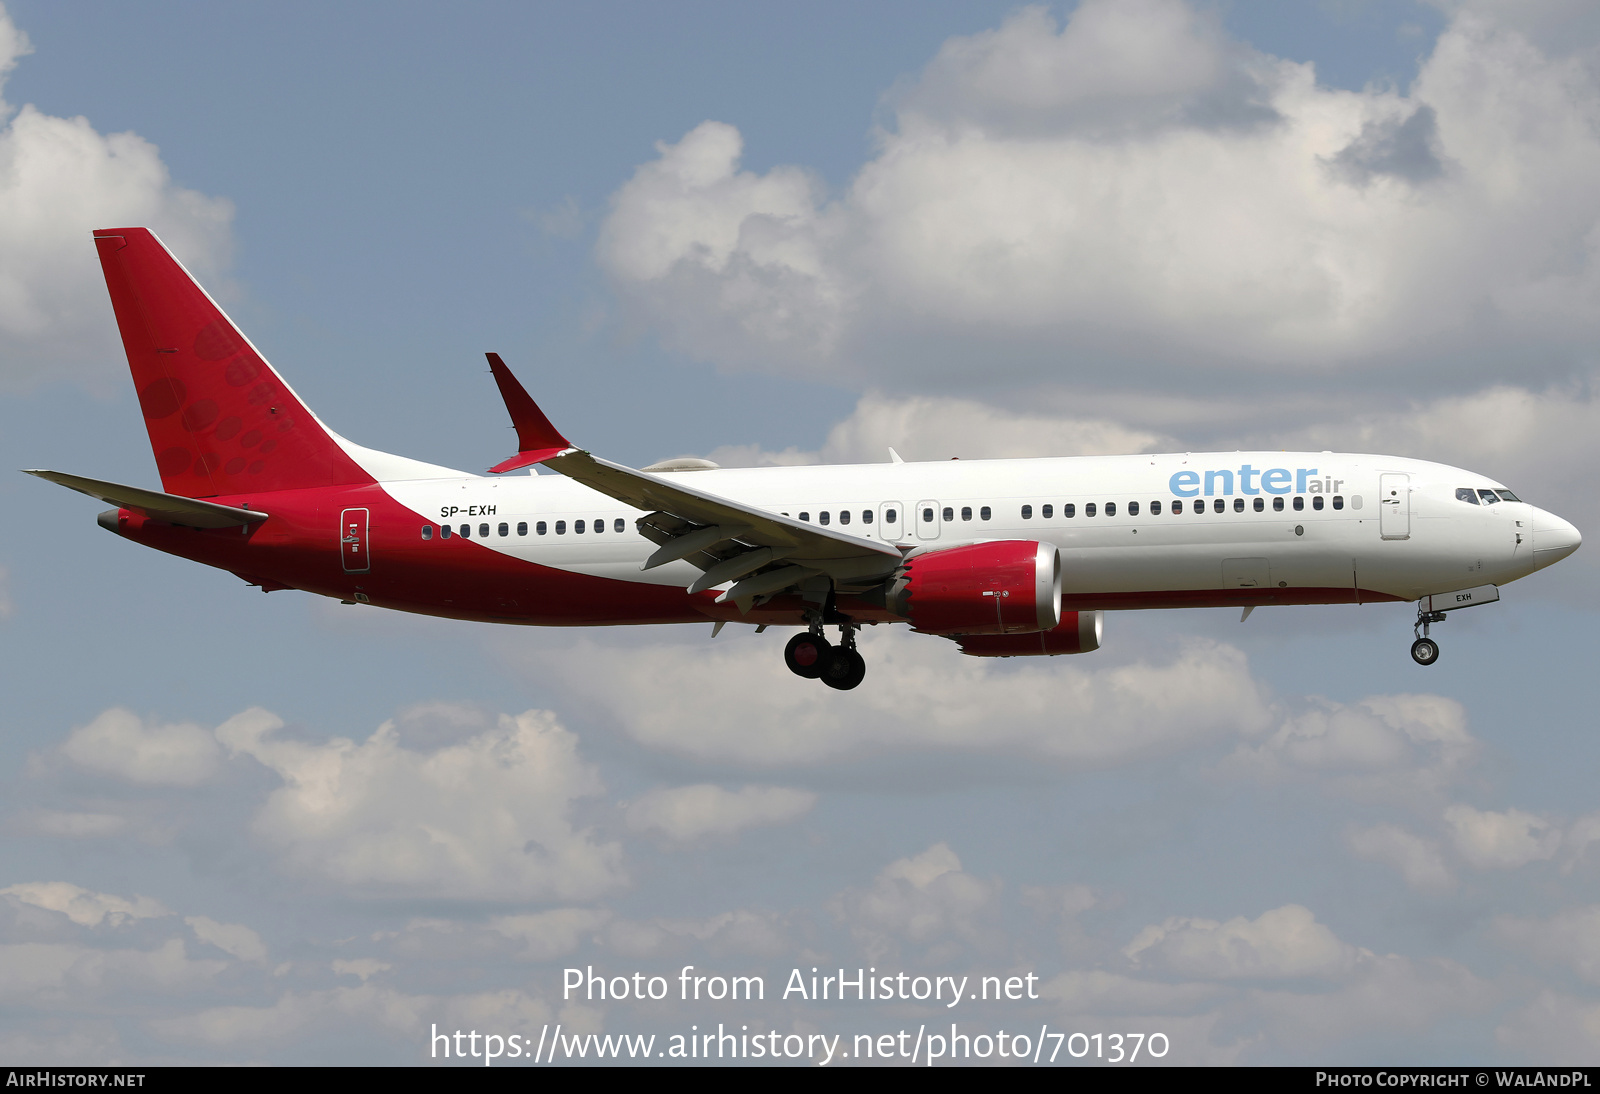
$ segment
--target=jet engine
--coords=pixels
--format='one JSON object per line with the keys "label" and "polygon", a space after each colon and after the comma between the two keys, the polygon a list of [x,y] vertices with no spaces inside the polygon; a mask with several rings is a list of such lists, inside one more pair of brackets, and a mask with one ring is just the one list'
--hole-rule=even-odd
{"label": "jet engine", "polygon": [[885,602],[890,610],[910,620],[917,631],[944,635],[1013,635],[1053,630],[1061,621],[1061,568],[1059,551],[1054,545],[1035,541],[1013,540],[977,543],[924,552],[909,556],[891,581]]}
{"label": "jet engine", "polygon": [[1103,611],[1063,612],[1060,624],[1051,630],[1025,634],[964,635],[957,638],[961,652],[968,655],[986,657],[1045,656],[1092,652],[1100,647],[1103,622]]}

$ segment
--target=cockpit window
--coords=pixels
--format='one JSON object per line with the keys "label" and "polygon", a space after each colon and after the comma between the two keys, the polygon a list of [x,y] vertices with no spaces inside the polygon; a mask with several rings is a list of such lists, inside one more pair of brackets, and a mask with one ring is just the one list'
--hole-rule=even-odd
{"label": "cockpit window", "polygon": [[1455,492],[1455,496],[1457,500],[1475,505],[1479,504],[1476,491],[1470,488],[1457,488]]}
{"label": "cockpit window", "polygon": [[1498,503],[1500,499],[1493,490],[1485,489],[1480,489],[1478,492],[1482,500],[1482,503],[1486,505]]}
{"label": "cockpit window", "polygon": [[1499,489],[1496,492],[1503,501],[1512,502],[1519,502],[1520,500],[1510,490]]}

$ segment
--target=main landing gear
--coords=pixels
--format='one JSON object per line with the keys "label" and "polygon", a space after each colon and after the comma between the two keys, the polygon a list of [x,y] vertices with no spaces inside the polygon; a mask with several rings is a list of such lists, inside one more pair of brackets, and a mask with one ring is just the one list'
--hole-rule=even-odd
{"label": "main landing gear", "polygon": [[864,658],[856,649],[855,638],[856,626],[848,623],[841,624],[841,642],[836,646],[825,637],[821,622],[813,622],[810,630],[796,635],[789,640],[784,651],[785,664],[797,675],[809,679],[818,679],[831,688],[842,691],[854,689],[864,680],[866,669]]}
{"label": "main landing gear", "polygon": [[1411,648],[1411,656],[1418,665],[1428,666],[1434,664],[1439,656],[1439,646],[1428,636],[1430,624],[1444,621],[1446,613],[1434,611],[1420,611],[1414,629],[1416,638]]}

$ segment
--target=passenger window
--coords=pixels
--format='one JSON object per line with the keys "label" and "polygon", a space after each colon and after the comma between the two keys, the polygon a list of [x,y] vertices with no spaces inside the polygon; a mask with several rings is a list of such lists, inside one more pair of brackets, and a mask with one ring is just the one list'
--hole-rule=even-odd
{"label": "passenger window", "polygon": [[1053,506],[1050,504],[1046,504],[1041,507],[1041,515],[1042,519],[1050,519],[1054,516]]}
{"label": "passenger window", "polygon": [[500,523],[497,530],[499,536],[504,537],[509,536],[509,525],[506,523]]}
{"label": "passenger window", "polygon": [[899,520],[897,510],[891,508],[885,511],[885,518],[886,522],[893,523]]}
{"label": "passenger window", "polygon": [[848,510],[842,510],[839,515],[839,520],[841,525],[849,525],[851,522],[851,512]]}
{"label": "passenger window", "polygon": [[1140,512],[1140,503],[1136,501],[1131,501],[1128,506],[1128,512],[1130,516],[1138,516]]}
{"label": "passenger window", "polygon": [[433,539],[433,527],[430,525],[424,525],[421,529],[421,537],[424,541]]}
{"label": "passenger window", "polygon": [[1105,504],[1104,509],[1105,515],[1109,517],[1116,515],[1117,507],[1115,502],[1109,502]]}
{"label": "passenger window", "polygon": [[1162,511],[1162,502],[1159,500],[1153,500],[1150,504],[1150,511],[1152,515],[1161,515]]}
{"label": "passenger window", "polygon": [[466,538],[470,538],[471,532],[471,526],[467,524],[462,524],[458,530],[461,537]]}
{"label": "passenger window", "polygon": [[1473,505],[1478,505],[1479,503],[1476,491],[1470,488],[1456,488],[1455,493],[1456,499]]}
{"label": "passenger window", "polygon": [[873,514],[872,510],[863,510],[861,516],[861,521],[865,524],[871,524],[873,521]]}
{"label": "passenger window", "polygon": [[557,521],[555,524],[555,534],[560,535],[566,534],[567,528],[565,521]]}
{"label": "passenger window", "polygon": [[573,529],[574,534],[583,534],[586,530],[586,522],[583,520],[578,520],[574,522]]}
{"label": "passenger window", "polygon": [[1356,495],[1351,497],[1351,508],[1355,510],[1360,510],[1362,507],[1362,496]]}
{"label": "passenger window", "polygon": [[596,534],[602,534],[605,530],[605,521],[602,519],[595,519],[593,522],[593,532]]}
{"label": "passenger window", "polygon": [[932,508],[925,508],[922,512],[922,519],[924,523],[929,524],[933,523],[935,514],[935,510]]}
{"label": "passenger window", "polygon": [[1273,498],[1273,510],[1276,512],[1282,512],[1284,509],[1284,498],[1280,496]]}
{"label": "passenger window", "polygon": [[1265,503],[1263,498],[1258,496],[1253,500],[1253,508],[1255,512],[1263,512],[1265,508]]}
{"label": "passenger window", "polygon": [[1184,507],[1182,500],[1175,500],[1171,504],[1171,513],[1174,515],[1179,515],[1183,513]]}
{"label": "passenger window", "polygon": [[517,535],[520,537],[526,537],[528,533],[528,524],[525,522],[519,522],[517,526]]}
{"label": "passenger window", "polygon": [[981,520],[986,521],[991,520],[991,510],[989,506],[984,506],[980,508],[979,515]]}
{"label": "passenger window", "polygon": [[973,511],[970,506],[962,507],[961,514],[961,519],[964,521],[970,521],[973,516]]}
{"label": "passenger window", "polygon": [[798,515],[799,520],[806,522],[810,522],[810,515],[809,511],[801,511]]}
{"label": "passenger window", "polygon": [[1219,513],[1223,513],[1225,510],[1225,501],[1221,498],[1215,498],[1213,505],[1214,512]]}
{"label": "passenger window", "polygon": [[1076,514],[1076,507],[1074,503],[1064,503],[1062,507],[1062,512],[1063,518],[1074,518]]}
{"label": "passenger window", "polygon": [[1096,503],[1087,503],[1084,507],[1084,512],[1086,517],[1095,517],[1097,514],[1097,507]]}
{"label": "passenger window", "polygon": [[1497,504],[1499,499],[1493,490],[1484,489],[1478,491],[1484,505]]}
{"label": "passenger window", "polygon": [[1313,496],[1312,501],[1312,505],[1313,509],[1319,511],[1324,508],[1324,498],[1321,494]]}
{"label": "passenger window", "polygon": [[1303,511],[1304,507],[1304,496],[1296,496],[1293,500],[1293,507],[1294,511]]}
{"label": "passenger window", "polygon": [[1336,510],[1342,510],[1344,507],[1344,500],[1343,496],[1335,495],[1332,499],[1332,507]]}
{"label": "passenger window", "polygon": [[541,536],[546,535],[548,530],[547,522],[543,521],[537,521],[535,527],[536,533]]}
{"label": "passenger window", "polygon": [[1032,519],[1032,505],[1025,505],[1021,507],[1021,515],[1022,519]]}
{"label": "passenger window", "polygon": [[954,519],[954,511],[952,507],[945,507],[942,514],[944,522],[952,522]]}
{"label": "passenger window", "polygon": [[452,534],[452,530],[450,526],[446,525],[440,525],[440,537],[442,540],[446,540],[450,538]]}
{"label": "passenger window", "polygon": [[487,523],[479,524],[478,534],[479,538],[488,538],[490,534],[490,527]]}
{"label": "passenger window", "polygon": [[1243,512],[1245,509],[1245,502],[1242,496],[1234,499],[1233,508],[1235,512]]}
{"label": "passenger window", "polygon": [[613,525],[613,531],[617,533],[621,533],[625,531],[625,522],[623,518],[615,518]]}
{"label": "passenger window", "polygon": [[830,524],[830,515],[828,511],[821,511],[818,516],[819,524],[826,526]]}

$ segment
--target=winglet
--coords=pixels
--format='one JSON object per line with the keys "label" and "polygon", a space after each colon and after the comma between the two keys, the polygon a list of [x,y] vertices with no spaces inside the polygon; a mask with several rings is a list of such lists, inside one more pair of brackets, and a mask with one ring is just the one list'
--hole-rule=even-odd
{"label": "winglet", "polygon": [[518,436],[519,450],[517,454],[489,469],[491,473],[500,474],[537,463],[574,448],[555,428],[504,363],[497,353],[489,352],[486,357]]}

